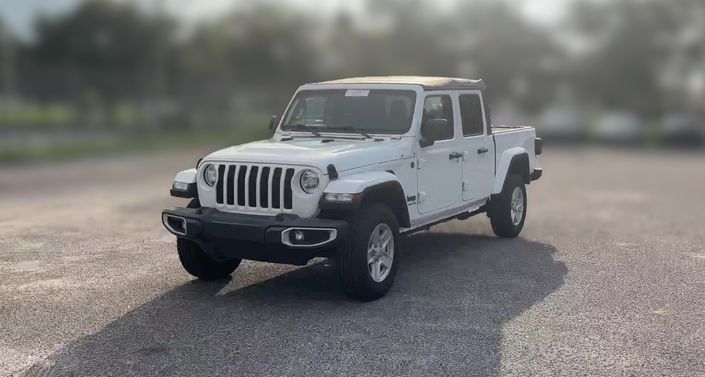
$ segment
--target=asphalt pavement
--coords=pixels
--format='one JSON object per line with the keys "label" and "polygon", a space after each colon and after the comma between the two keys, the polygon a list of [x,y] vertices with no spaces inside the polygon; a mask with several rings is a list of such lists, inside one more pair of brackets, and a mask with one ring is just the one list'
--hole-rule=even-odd
{"label": "asphalt pavement", "polygon": [[705,155],[640,151],[545,149],[543,178],[530,186],[527,224],[520,238],[511,240],[495,238],[484,215],[435,227],[404,240],[397,283],[385,298],[369,303],[353,302],[340,292],[334,269],[326,260],[303,267],[244,262],[229,281],[199,282],[182,270],[175,249],[175,240],[160,224],[160,209],[184,202],[167,196],[175,172],[193,165],[202,152],[192,152],[115,157],[41,165],[0,167],[0,375],[55,376],[251,376],[384,375],[429,376],[628,375],[705,376]]}

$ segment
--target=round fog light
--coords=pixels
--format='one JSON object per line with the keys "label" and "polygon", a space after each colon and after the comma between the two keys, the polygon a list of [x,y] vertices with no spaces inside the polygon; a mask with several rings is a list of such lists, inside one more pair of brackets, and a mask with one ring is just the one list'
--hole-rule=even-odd
{"label": "round fog light", "polygon": [[294,233],[294,237],[296,241],[300,242],[304,240],[304,235],[303,231],[299,230],[295,230]]}

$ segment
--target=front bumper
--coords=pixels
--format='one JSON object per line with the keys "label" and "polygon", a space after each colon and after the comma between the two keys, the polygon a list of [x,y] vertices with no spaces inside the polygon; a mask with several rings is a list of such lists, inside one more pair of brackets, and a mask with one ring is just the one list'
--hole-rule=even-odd
{"label": "front bumper", "polygon": [[[238,258],[271,262],[303,265],[314,257],[330,257],[335,249],[347,238],[348,228],[347,222],[340,220],[309,218],[302,218],[292,215],[263,216],[222,212],[212,208],[193,208],[172,207],[164,210],[162,214],[163,223],[167,229],[178,237],[196,242],[209,256],[216,260],[224,260]],[[298,230],[314,239],[308,243],[298,243],[291,234]]]}

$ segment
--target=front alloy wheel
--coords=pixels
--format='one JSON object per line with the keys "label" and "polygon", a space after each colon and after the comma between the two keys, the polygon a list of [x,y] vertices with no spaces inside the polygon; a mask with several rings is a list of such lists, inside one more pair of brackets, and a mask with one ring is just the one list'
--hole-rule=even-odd
{"label": "front alloy wheel", "polygon": [[398,265],[395,247],[398,243],[399,231],[398,224],[395,216],[388,206],[377,203],[365,204],[350,220],[349,242],[339,249],[337,261],[342,287],[347,294],[362,301],[374,300],[382,297],[388,292],[392,285],[395,277]]}
{"label": "front alloy wheel", "polygon": [[373,231],[369,239],[367,255],[368,269],[370,276],[375,282],[381,282],[385,280],[389,274],[393,265],[394,255],[394,238],[392,230],[386,223],[380,223]]}

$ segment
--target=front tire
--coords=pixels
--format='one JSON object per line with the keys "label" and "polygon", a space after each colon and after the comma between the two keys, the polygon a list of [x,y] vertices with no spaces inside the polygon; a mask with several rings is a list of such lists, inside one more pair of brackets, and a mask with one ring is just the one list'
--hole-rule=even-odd
{"label": "front tire", "polygon": [[190,274],[202,280],[219,280],[227,277],[241,264],[241,259],[233,259],[222,262],[215,261],[211,258],[195,243],[189,240],[179,238],[177,241],[177,248],[180,261],[185,270]]}
{"label": "front tire", "polygon": [[337,262],[342,286],[345,293],[354,298],[363,301],[377,300],[387,294],[393,284],[398,265],[398,251],[396,247],[399,243],[399,228],[393,212],[386,206],[374,203],[362,207],[353,217],[350,222],[350,241],[340,250]]}
{"label": "front tire", "polygon": [[517,237],[523,228],[526,216],[527,204],[527,200],[525,184],[523,178],[516,174],[512,174],[507,177],[501,193],[492,199],[488,213],[494,233],[499,237],[508,238],[512,238]]}

